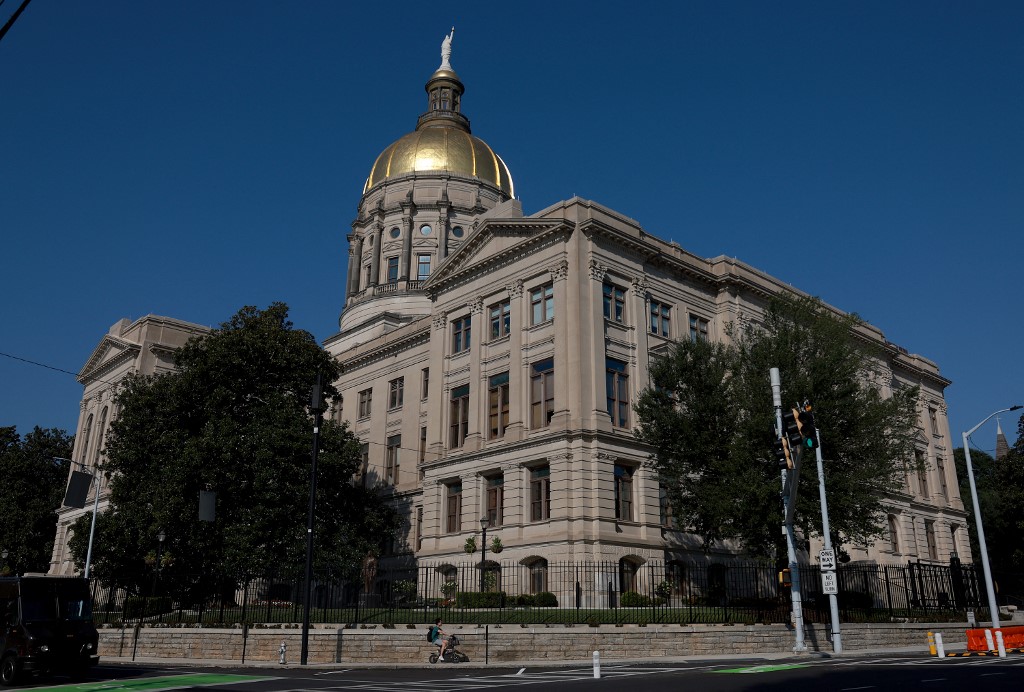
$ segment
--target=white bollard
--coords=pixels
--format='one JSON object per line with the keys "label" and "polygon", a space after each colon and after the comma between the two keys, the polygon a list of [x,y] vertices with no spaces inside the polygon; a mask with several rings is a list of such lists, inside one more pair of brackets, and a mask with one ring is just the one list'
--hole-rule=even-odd
{"label": "white bollard", "polygon": [[935,643],[937,651],[937,656],[940,658],[945,658],[946,656],[943,644],[942,633],[935,633]]}
{"label": "white bollard", "polygon": [[599,651],[594,651],[592,657],[593,655],[593,678],[600,678],[600,658]]}
{"label": "white bollard", "polygon": [[1006,650],[1004,644],[1003,635],[1001,630],[996,630],[995,634],[996,638],[998,652],[999,658],[1006,658]]}
{"label": "white bollard", "polygon": [[279,664],[283,665],[286,664],[286,656],[287,646],[285,641],[282,641],[279,650]]}
{"label": "white bollard", "polygon": [[993,651],[995,648],[991,629],[986,629],[984,630],[987,648],[988,651]]}

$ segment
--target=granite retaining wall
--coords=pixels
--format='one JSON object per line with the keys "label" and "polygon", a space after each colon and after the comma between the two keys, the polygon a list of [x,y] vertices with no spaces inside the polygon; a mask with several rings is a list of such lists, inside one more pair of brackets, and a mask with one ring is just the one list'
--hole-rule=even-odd
{"label": "granite retaining wall", "polygon": [[[792,651],[794,633],[784,625],[702,625],[551,626],[523,627],[515,625],[446,625],[446,631],[457,634],[461,641],[460,648],[474,662],[507,663],[542,660],[589,660],[594,650],[611,659],[638,659],[673,656],[776,653]],[[286,644],[286,662],[299,662],[302,630],[292,627],[213,628],[161,627],[100,628],[100,657],[192,659],[262,662],[278,662],[281,643]],[[435,648],[425,641],[426,625],[350,628],[338,625],[317,625],[310,631],[308,663],[399,663],[424,662]],[[843,650],[918,646],[927,651],[927,631],[941,632],[947,643],[965,642],[965,625],[950,623],[932,624],[878,623],[842,625]],[[828,625],[807,625],[806,642],[810,651],[832,652]]]}

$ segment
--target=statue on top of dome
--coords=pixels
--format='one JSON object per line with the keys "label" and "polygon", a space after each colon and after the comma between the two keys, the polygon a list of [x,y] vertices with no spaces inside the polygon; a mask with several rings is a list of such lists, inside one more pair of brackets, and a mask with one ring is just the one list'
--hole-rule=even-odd
{"label": "statue on top of dome", "polygon": [[452,70],[450,63],[451,49],[451,45],[454,34],[454,26],[453,26],[450,33],[443,40],[441,46],[441,55],[442,61],[439,70]]}

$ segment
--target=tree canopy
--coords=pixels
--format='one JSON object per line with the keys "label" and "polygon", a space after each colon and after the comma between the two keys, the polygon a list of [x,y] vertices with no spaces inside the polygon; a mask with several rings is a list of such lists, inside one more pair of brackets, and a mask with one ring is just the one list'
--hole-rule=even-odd
{"label": "tree canopy", "polygon": [[[879,393],[892,385],[870,345],[855,336],[860,320],[856,315],[839,315],[816,299],[772,299],[761,322],[731,329],[728,344],[701,340],[677,342],[665,357],[651,360],[651,386],[640,395],[636,408],[639,422],[638,437],[653,446],[652,463],[668,494],[678,526],[701,537],[706,551],[725,541],[735,541],[752,556],[779,557],[782,516],[779,470],[772,453],[775,422],[769,375],[770,367],[780,368],[783,407],[792,407],[807,400],[812,403],[823,453],[831,529],[835,543],[865,544],[884,533],[883,497],[905,489],[906,464],[915,464],[913,453],[918,388],[894,388],[889,397]],[[821,535],[821,517],[813,455],[805,454],[796,520],[805,536]]]}
{"label": "tree canopy", "polygon": [[[313,425],[309,396],[318,370],[323,374],[325,400],[338,396],[333,384],[340,374],[339,365],[304,331],[294,329],[284,304],[276,303],[264,310],[246,306],[217,330],[192,340],[175,353],[177,370],[155,377],[129,378],[117,398],[120,411],[107,438],[105,470],[110,474],[110,507],[98,521],[94,561],[96,575],[116,583],[146,585],[159,555],[161,583],[188,586],[201,574],[231,577],[270,569],[300,569],[304,563]],[[315,524],[315,564],[318,569],[342,569],[356,564],[395,531],[396,517],[373,490],[351,483],[359,464],[359,444],[346,427],[329,420],[321,425]],[[199,495],[204,490],[216,492],[216,520],[211,523],[198,520]],[[83,518],[71,544],[77,562],[84,558],[88,522]]]}
{"label": "tree canopy", "polygon": [[[989,454],[977,448],[970,451],[990,562],[994,577],[999,584],[1001,593],[1014,595],[1018,598],[1024,596],[1024,415],[1019,419],[1017,440],[1006,456],[997,461]],[[981,560],[972,498],[966,468],[966,460],[962,447],[953,451],[960,487],[960,494],[967,512],[973,560],[978,564]]]}
{"label": "tree canopy", "polygon": [[5,573],[44,572],[49,570],[56,530],[56,512],[61,506],[70,465],[66,460],[71,456],[74,438],[61,429],[42,429],[38,426],[22,438],[14,427],[0,427],[0,515],[5,518],[0,524],[0,548],[8,553],[5,559],[0,559],[0,570]]}

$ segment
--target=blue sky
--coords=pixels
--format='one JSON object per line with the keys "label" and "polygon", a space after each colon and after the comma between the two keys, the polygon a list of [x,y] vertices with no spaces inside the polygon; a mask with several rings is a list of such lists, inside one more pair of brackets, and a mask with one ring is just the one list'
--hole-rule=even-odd
{"label": "blue sky", "polygon": [[[577,194],[635,218],[649,231],[702,256],[732,255],[879,326],[890,340],[936,361],[953,383],[946,392],[954,438],[998,408],[1024,402],[1019,264],[1024,248],[1024,2],[518,2],[514,3],[172,2],[34,0],[0,45],[0,262],[4,316],[0,351],[71,371],[79,370],[111,323],[152,313],[217,326],[243,305],[287,301],[295,324],[323,339],[335,332],[344,294],[346,240],[365,178],[379,150],[412,129],[425,106],[424,83],[439,62],[439,44],[451,24],[456,26],[452,63],[467,87],[463,105],[475,131],[506,160],[527,214]],[[0,425],[75,428],[81,388],[72,376],[0,356]],[[993,450],[995,426],[974,435],[979,448]],[[1003,418],[1004,431],[1014,440],[1017,418]],[[18,3],[0,7],[4,21]]]}

